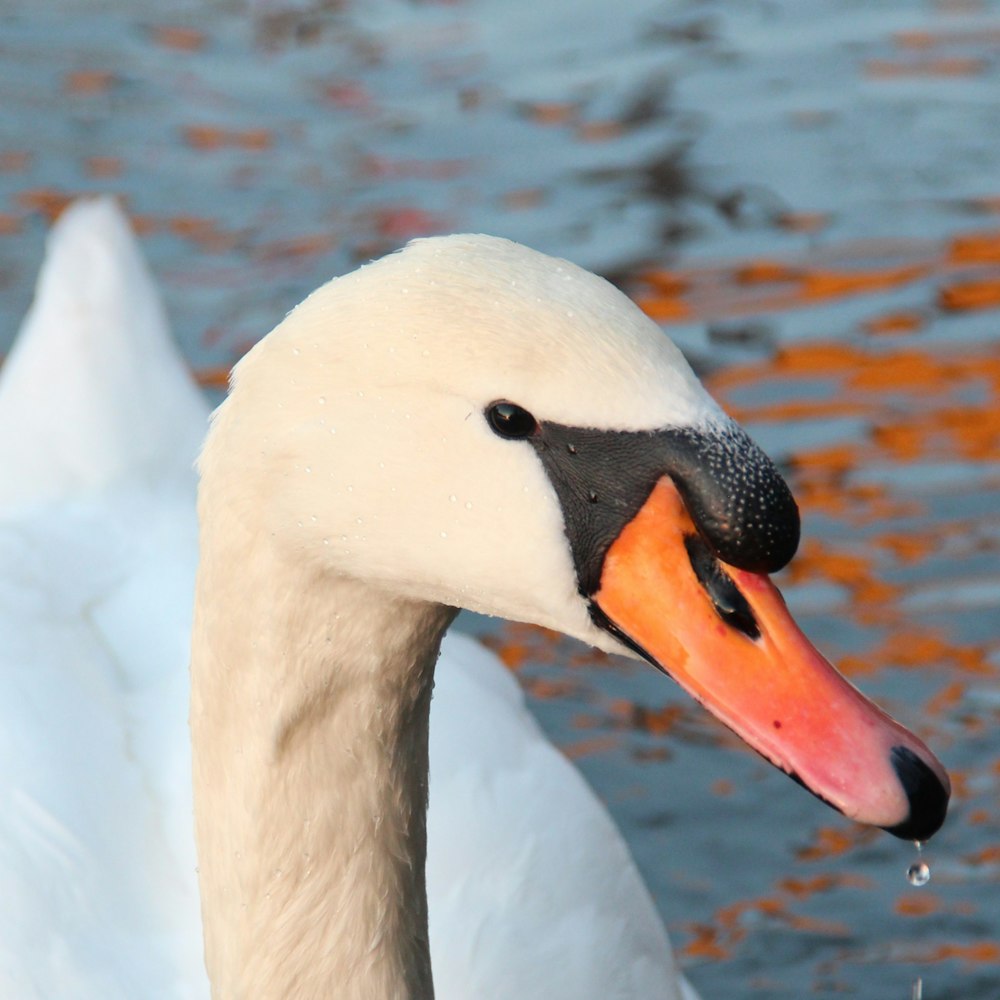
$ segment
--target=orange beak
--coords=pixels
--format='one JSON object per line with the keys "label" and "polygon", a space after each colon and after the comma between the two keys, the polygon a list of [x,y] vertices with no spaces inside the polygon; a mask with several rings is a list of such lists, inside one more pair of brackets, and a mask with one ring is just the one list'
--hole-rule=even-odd
{"label": "orange beak", "polygon": [[767,576],[740,570],[718,561],[697,537],[697,531],[670,479],[665,476],[607,551],[594,601],[614,632],[667,673],[755,750],[846,816],[911,839],[926,839],[942,825],[951,788],[946,772],[925,745],[861,694],[813,647],[793,621],[780,594]]}

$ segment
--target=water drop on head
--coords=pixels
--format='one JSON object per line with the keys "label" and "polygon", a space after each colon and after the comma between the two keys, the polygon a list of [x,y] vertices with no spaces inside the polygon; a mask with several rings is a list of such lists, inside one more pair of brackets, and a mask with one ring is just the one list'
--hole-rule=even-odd
{"label": "water drop on head", "polygon": [[916,862],[909,867],[906,874],[907,879],[912,886],[919,887],[926,885],[930,880],[930,869],[926,862]]}

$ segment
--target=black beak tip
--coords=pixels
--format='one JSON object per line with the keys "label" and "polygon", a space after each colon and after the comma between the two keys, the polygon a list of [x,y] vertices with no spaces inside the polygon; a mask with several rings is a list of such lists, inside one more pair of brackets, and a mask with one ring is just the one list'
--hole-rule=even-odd
{"label": "black beak tip", "polygon": [[928,839],[939,830],[945,820],[950,792],[926,763],[907,747],[896,746],[891,749],[891,763],[909,799],[910,811],[906,821],[885,830],[902,839],[923,841]]}

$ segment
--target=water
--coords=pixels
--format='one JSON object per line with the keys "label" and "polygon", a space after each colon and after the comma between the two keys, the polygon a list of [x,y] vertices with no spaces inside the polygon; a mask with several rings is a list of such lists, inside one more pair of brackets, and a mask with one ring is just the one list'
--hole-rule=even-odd
{"label": "water", "polygon": [[931,875],[930,868],[927,863],[920,861],[910,865],[906,873],[907,880],[913,887],[921,887],[925,885],[930,881]]}
{"label": "water", "polygon": [[843,820],[751,754],[662,677],[638,664],[614,662],[535,629],[463,619],[461,626],[484,634],[518,672],[540,721],[610,805],[668,924],[688,976],[711,998],[898,997],[918,987],[928,999],[995,1000],[1000,993],[1000,855],[1000,438],[996,402],[1000,395],[1000,104],[996,101],[999,17],[975,0],[868,4],[807,0],[754,4],[639,1],[622,10],[597,0],[325,3],[181,4],[104,0],[99,16],[78,3],[53,12],[27,0],[5,0],[0,11],[0,352],[6,348],[27,305],[49,218],[72,193],[113,190],[126,199],[188,358],[211,385],[245,349],[319,282],[419,233],[460,230],[495,231],[611,275],[681,344],[721,399],[783,466],[803,508],[804,546],[779,583],[806,632],[867,692],[937,749],[956,779],[952,816],[935,841],[934,884],[915,893],[898,880],[907,846]]}
{"label": "water", "polygon": [[913,841],[918,853],[918,860],[910,865],[907,870],[906,875],[907,880],[913,887],[923,887],[930,881],[931,873],[929,865],[920,858],[924,845],[922,841],[917,840]]}

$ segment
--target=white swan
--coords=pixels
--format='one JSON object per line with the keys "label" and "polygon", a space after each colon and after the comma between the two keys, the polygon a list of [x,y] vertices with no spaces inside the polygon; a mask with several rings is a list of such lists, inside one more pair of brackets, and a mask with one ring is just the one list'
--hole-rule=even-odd
{"label": "white swan", "polygon": [[[187,724],[190,609],[196,554],[193,461],[205,431],[207,410],[172,346],[157,295],[117,205],[104,200],[73,205],[53,231],[34,306],[0,375],[0,689],[0,994],[6,1000],[184,1000],[207,995],[193,849]],[[435,771],[427,874],[438,997],[693,997],[678,979],[662,925],[617,831],[578,774],[540,734],[510,674],[475,642],[450,635],[438,666],[430,753]]]}
{"label": "white swan", "polygon": [[[488,427],[489,405],[504,394],[536,407],[548,435],[567,423],[609,429],[716,424],[721,418],[676,354],[608,287],[575,269],[497,240],[427,242],[320,290],[246,360],[203,458],[203,555],[194,659],[201,876],[210,968],[216,997],[429,996],[421,859],[428,679],[438,641],[455,604],[542,621],[617,650],[609,629],[662,657],[687,655],[635,613],[610,567],[635,567],[649,520],[684,516],[661,487],[620,532],[597,580],[605,608],[589,606],[577,590],[595,559],[568,535],[573,486],[529,440],[502,439]],[[133,262],[122,285],[112,264],[128,258],[127,238],[108,204],[78,207],[61,225],[26,334],[0,381],[0,464],[24,473],[6,480],[2,604],[0,892],[0,993],[13,997],[192,997],[205,988],[197,953],[182,727],[184,597],[194,559],[185,445],[199,432],[204,412],[167,351],[142,338],[133,361],[158,357],[157,370],[103,366],[111,385],[70,366],[63,398],[72,398],[74,370],[94,393],[49,421],[52,395],[39,387],[66,348],[55,341],[32,357],[45,316],[65,332],[108,302],[149,301],[148,280]],[[438,666],[431,736],[432,796],[428,866],[431,945],[438,997],[683,996],[661,927],[616,832],[577,776],[539,736],[511,682],[484,652],[459,640]],[[940,822],[944,776],[924,747],[819,672],[839,719],[864,730],[847,774],[806,741],[789,749],[769,732],[743,729],[756,746],[853,816],[911,832]],[[678,594],[716,625],[727,594],[708,550],[680,556],[704,577]],[[689,468],[675,472],[710,538],[710,488]],[[773,614],[760,580],[731,569],[764,629],[767,646]],[[44,306],[50,290],[65,286],[59,246],[71,271],[97,259],[60,311]],[[509,435],[523,417],[509,408],[491,415]],[[130,337],[163,325],[146,307],[143,331],[125,315]],[[38,424],[54,437],[35,449],[26,430]],[[897,746],[910,748],[902,766],[886,763]],[[728,703],[715,708],[739,729]],[[681,678],[702,697],[698,676]]]}
{"label": "white swan", "polygon": [[[784,565],[798,542],[798,510],[774,466],[714,404],[671,343],[631,302],[606,282],[572,265],[493,237],[460,236],[425,240],[321,287],[239,362],[200,459],[201,552],[192,647],[192,728],[196,822],[208,969],[218,998],[269,997],[420,998],[432,995],[424,873],[428,716],[438,646],[458,607],[543,624],[607,649],[639,655],[669,672],[759,751],[846,814],[912,838],[932,834],[944,819],[948,778],[925,746],[864,699],[804,640],[764,572]],[[591,946],[571,933],[552,952],[561,969]],[[537,836],[554,835],[567,852],[583,832],[575,824],[552,831],[534,814]],[[613,970],[603,995],[624,994],[625,963]],[[489,980],[465,988],[466,995],[495,995]],[[552,933],[566,925],[553,907]],[[517,920],[516,895],[503,919]]]}
{"label": "white swan", "polygon": [[185,739],[190,596],[197,556],[192,459],[206,425],[207,409],[170,347],[160,303],[118,208],[106,201],[70,208],[52,234],[35,301],[0,376],[0,888],[0,996],[14,1000],[201,997],[207,994],[200,953],[194,852],[190,828],[190,758]]}

